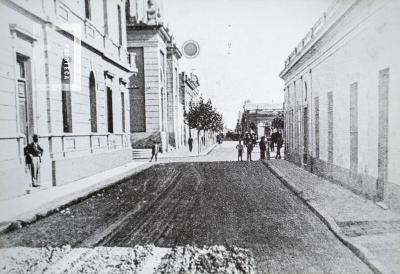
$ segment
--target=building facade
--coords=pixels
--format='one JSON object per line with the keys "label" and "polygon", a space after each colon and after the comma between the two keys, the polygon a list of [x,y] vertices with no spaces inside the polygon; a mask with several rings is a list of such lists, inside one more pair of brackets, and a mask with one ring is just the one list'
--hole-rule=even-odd
{"label": "building facade", "polygon": [[183,119],[183,113],[179,109],[180,96],[179,91],[179,60],[182,56],[180,51],[175,44],[170,44],[167,48],[167,86],[167,90],[168,122],[168,134],[169,146],[170,146],[176,149],[182,146],[182,142],[180,140],[180,123]]}
{"label": "building facade", "polygon": [[197,139],[197,134],[192,134],[192,130],[185,124],[184,117],[184,113],[189,110],[189,106],[190,102],[197,102],[199,98],[200,91],[199,90],[200,84],[197,75],[192,73],[188,74],[184,72],[179,74],[180,88],[179,92],[180,94],[179,98],[178,115],[178,130],[180,138],[179,139],[180,145],[187,145],[187,142],[190,136],[194,139]]}
{"label": "building facade", "polygon": [[273,127],[272,122],[278,115],[283,113],[282,104],[263,103],[259,104],[246,101],[243,106],[243,110],[239,114],[238,127],[239,133],[243,136],[246,132],[250,133],[254,133],[260,138],[263,136],[269,137],[273,132],[274,128]]}
{"label": "building facade", "polygon": [[285,61],[285,67],[280,76],[285,82],[285,132],[286,158],[316,173],[342,185],[358,193],[379,201],[384,201],[393,208],[400,208],[400,171],[397,167],[397,163],[400,159],[400,126],[398,117],[400,117],[400,54],[396,47],[400,44],[400,2],[392,0],[356,0],[346,1],[336,0]]}
{"label": "building facade", "polygon": [[168,101],[167,79],[168,65],[168,59],[167,61],[168,49],[172,42],[172,37],[168,29],[164,26],[160,20],[162,12],[161,5],[162,1],[151,1],[137,0],[135,1],[130,1],[128,9],[130,13],[128,17],[127,31],[128,39],[128,51],[136,54],[136,65],[138,69],[138,75],[131,78],[130,93],[130,98],[132,107],[131,112],[131,138],[133,148],[150,148],[154,140],[161,144],[162,152],[169,151]]}
{"label": "building facade", "polygon": [[26,169],[23,150],[35,132],[40,136],[39,143],[44,150],[40,175],[40,184],[46,187],[64,184],[101,171],[124,164],[131,160],[129,103],[127,89],[128,78],[135,69],[129,63],[133,58],[126,50],[125,15],[125,0],[114,0],[94,1],[39,0],[34,2],[18,0],[5,0],[0,2],[0,30],[3,40],[0,46],[1,67],[0,74],[1,89],[0,94],[0,150],[0,200],[24,194],[29,187],[29,175]]}

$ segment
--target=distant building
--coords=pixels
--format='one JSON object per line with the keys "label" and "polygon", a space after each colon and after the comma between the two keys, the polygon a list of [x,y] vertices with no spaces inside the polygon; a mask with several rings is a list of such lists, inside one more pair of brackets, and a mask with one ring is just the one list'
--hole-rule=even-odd
{"label": "distant building", "polygon": [[238,113],[241,115],[239,119],[240,126],[237,126],[238,131],[240,128],[240,134],[242,135],[246,133],[255,133],[258,137],[265,136],[269,137],[272,133],[273,128],[272,123],[273,120],[278,114],[283,113],[282,106],[281,104],[255,103],[249,102],[251,101],[245,101],[243,108],[243,112]]}
{"label": "distant building", "polygon": [[40,176],[40,183],[45,187],[64,184],[129,162],[131,158],[129,111],[130,109],[127,90],[128,77],[136,70],[130,63],[131,57],[126,48],[125,15],[125,0],[119,0],[95,1],[78,1],[54,0],[30,1],[4,0],[0,2],[0,15],[1,29],[0,60],[1,64],[0,79],[1,86],[0,91],[0,199],[22,195],[29,187],[29,175],[25,167],[23,149],[36,132],[40,137],[39,142],[44,151]]}
{"label": "distant building", "polygon": [[280,75],[285,82],[285,126],[286,158],[304,167],[313,172],[345,186],[356,192],[380,201],[384,201],[394,208],[400,208],[400,171],[398,164],[400,157],[400,126],[399,122],[400,112],[400,54],[398,48],[400,41],[400,2],[392,0],[352,0],[348,1],[335,1],[301,41],[285,62],[285,66]]}

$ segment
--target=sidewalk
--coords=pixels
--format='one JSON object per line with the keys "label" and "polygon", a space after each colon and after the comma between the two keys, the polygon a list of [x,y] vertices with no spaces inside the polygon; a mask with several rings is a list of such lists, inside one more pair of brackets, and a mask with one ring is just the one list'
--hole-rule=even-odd
{"label": "sidewalk", "polygon": [[282,182],[302,199],[330,229],[333,233],[376,273],[400,273],[400,214],[389,209],[385,210],[372,201],[357,195],[350,191],[340,186],[330,182],[304,170],[297,166],[285,160],[273,160],[265,162],[271,171],[280,178]]}
{"label": "sidewalk", "polygon": [[46,216],[49,212],[83,197],[85,197],[96,191],[129,177],[151,166],[151,163],[137,162],[131,162],[131,163],[84,178],[61,186],[53,187],[37,191],[28,195],[24,195],[13,199],[0,201],[0,232],[8,227],[11,223],[19,221],[26,222],[32,222],[39,216]]}
{"label": "sidewalk", "polygon": [[167,153],[161,154],[160,153],[158,157],[161,159],[168,158],[176,158],[193,157],[202,156],[206,155],[212,151],[216,146],[218,144],[212,144],[205,148],[199,153],[198,154],[198,149],[197,142],[193,143],[193,148],[191,152],[189,151],[189,147],[187,146],[183,146],[178,149],[171,151]]}

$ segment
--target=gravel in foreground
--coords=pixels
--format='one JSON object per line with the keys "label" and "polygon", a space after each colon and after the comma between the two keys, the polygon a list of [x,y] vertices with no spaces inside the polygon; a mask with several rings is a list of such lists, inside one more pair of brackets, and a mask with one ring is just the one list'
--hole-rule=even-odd
{"label": "gravel in foreground", "polygon": [[55,248],[32,248],[20,247],[0,249],[0,273],[7,273],[122,273],[169,273],[173,274],[184,273],[192,274],[199,273],[236,273],[251,274],[255,273],[255,263],[250,251],[236,247],[226,248],[222,246],[215,246],[200,248],[189,246],[170,248],[161,248],[149,245],[145,246],[135,246],[134,248],[112,247],[80,248],[73,248],[66,246]]}

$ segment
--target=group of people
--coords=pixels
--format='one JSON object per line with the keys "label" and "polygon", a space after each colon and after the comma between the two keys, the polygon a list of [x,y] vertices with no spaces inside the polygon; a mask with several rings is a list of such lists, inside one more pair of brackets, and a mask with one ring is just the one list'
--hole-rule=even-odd
{"label": "group of people", "polygon": [[[270,151],[274,151],[275,143],[277,148],[275,159],[281,159],[281,155],[280,151],[283,145],[283,141],[282,134],[277,131],[272,134],[271,137],[266,140],[264,135],[259,142],[260,154],[260,160],[270,159]],[[241,139],[239,139],[239,143],[236,147],[238,154],[238,161],[243,161],[243,151],[246,147],[247,157],[247,161],[252,161],[252,152],[256,144],[256,138],[251,138],[251,135],[246,134],[244,138],[243,145]]]}

